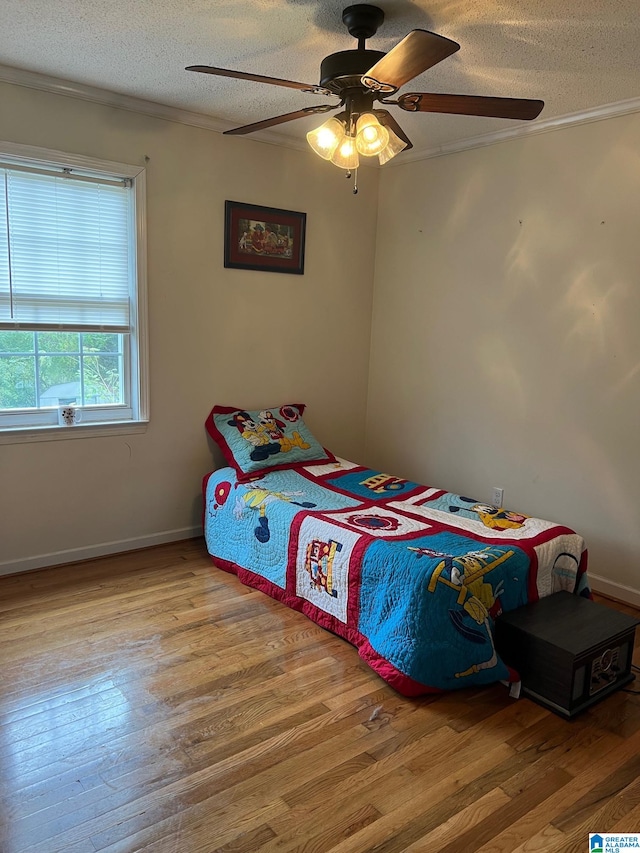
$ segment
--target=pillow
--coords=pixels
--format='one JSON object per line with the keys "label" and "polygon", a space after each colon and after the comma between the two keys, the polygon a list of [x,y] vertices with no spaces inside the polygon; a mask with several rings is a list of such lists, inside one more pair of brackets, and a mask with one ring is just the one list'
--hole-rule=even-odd
{"label": "pillow", "polygon": [[305,404],[290,404],[274,408],[248,411],[232,407],[214,406],[206,422],[206,429],[221,449],[229,465],[235,469],[239,482],[245,482],[271,470],[279,470],[335,461],[335,456],[323,448],[305,424],[302,416]]}

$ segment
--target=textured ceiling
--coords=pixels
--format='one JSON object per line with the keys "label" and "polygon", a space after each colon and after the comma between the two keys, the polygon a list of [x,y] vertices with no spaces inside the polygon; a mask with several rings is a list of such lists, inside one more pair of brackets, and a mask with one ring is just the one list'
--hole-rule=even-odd
{"label": "textured ceiling", "polygon": [[[1,0],[0,63],[201,113],[238,126],[333,99],[267,85],[186,72],[185,65],[205,64],[317,84],[320,63],[325,54],[357,47],[341,21],[342,9],[349,3],[336,0],[54,0]],[[640,7],[636,0],[419,0],[377,0],[386,15],[384,24],[366,47],[387,52],[412,28],[428,29],[461,43],[460,51],[404,86],[401,91],[443,92],[543,99],[546,104],[538,122],[640,96]],[[411,113],[391,108],[419,152],[512,127],[508,120]],[[304,138],[305,132],[319,123],[318,116],[281,125],[275,131],[284,137]]]}

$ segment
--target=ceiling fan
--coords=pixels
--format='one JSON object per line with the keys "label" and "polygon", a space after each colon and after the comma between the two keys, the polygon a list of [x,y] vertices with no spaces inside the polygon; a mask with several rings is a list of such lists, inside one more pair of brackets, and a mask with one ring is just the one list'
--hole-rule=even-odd
{"label": "ceiling fan", "polygon": [[341,112],[307,135],[310,146],[322,157],[349,171],[358,167],[360,156],[377,156],[382,165],[400,152],[412,148],[412,144],[389,110],[373,108],[376,101],[410,112],[442,113],[524,120],[536,119],[545,104],[541,100],[434,93],[404,93],[394,100],[390,99],[404,84],[459,50],[460,44],[427,30],[414,29],[387,53],[366,49],[365,42],[374,35],[384,19],[384,12],[377,6],[356,3],[343,10],[342,19],[350,34],[358,40],[358,48],[330,54],[322,60],[319,85],[315,85],[215,67],[199,65],[188,66],[186,70],[286,87],[312,94],[339,96],[341,102],[319,104],[229,130],[224,133],[234,135],[247,134],[311,115],[344,108]]}

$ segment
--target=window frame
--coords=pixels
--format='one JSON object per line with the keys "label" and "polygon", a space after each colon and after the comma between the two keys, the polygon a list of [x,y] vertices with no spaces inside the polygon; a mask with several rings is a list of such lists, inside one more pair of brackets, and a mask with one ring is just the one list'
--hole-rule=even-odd
{"label": "window frame", "polygon": [[145,431],[149,416],[147,277],[146,168],[38,147],[0,141],[0,160],[9,167],[13,164],[38,168],[69,169],[73,172],[126,180],[131,183],[133,198],[130,227],[134,245],[131,274],[135,285],[135,298],[131,300],[131,330],[123,349],[125,391],[129,393],[128,404],[83,408],[83,420],[72,428],[57,424],[57,409],[19,409],[6,411],[0,414],[0,444],[121,434]]}

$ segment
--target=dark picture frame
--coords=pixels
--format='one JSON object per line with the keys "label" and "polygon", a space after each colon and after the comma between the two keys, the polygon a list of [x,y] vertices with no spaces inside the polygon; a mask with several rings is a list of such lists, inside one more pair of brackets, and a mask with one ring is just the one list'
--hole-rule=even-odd
{"label": "dark picture frame", "polygon": [[225,213],[224,266],[229,268],[277,272],[302,275],[304,271],[306,213],[226,200]]}

